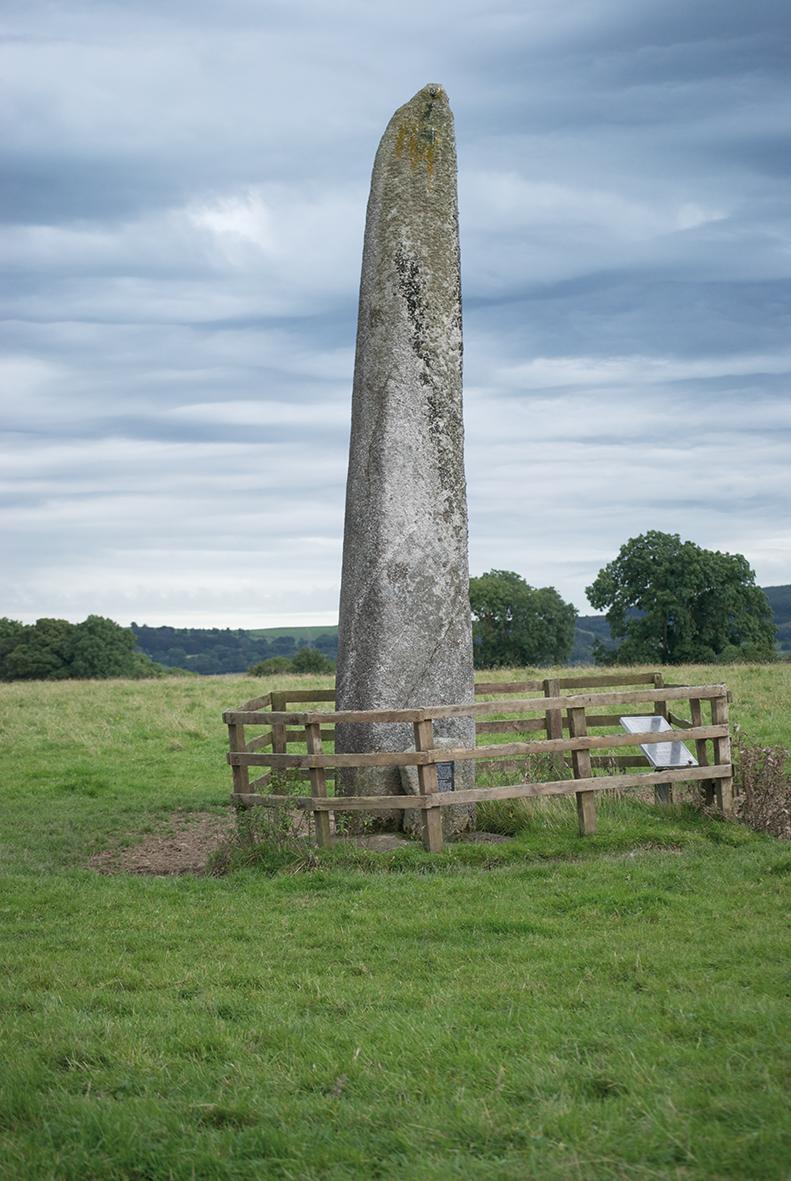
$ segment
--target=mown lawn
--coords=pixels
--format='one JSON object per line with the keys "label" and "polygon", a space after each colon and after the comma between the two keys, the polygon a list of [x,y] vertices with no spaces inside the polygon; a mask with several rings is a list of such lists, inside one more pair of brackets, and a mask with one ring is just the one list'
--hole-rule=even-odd
{"label": "mown lawn", "polygon": [[[102,877],[84,868],[90,854],[160,824],[173,809],[222,809],[230,786],[220,714],[261,688],[243,677],[198,680],[2,686],[2,809],[0,813],[3,1065],[0,1071],[0,1178],[82,1179],[381,1178],[781,1178],[789,1175],[783,1086],[788,845],[682,808],[661,810],[629,800],[601,802],[599,835],[580,841],[571,803],[536,809],[528,828],[507,845],[458,847],[433,860],[417,848],[386,855],[333,851],[312,871],[271,875],[247,869],[219,878]],[[734,693],[732,716],[753,739],[788,743],[791,668],[679,670],[678,680],[727,681]]]}

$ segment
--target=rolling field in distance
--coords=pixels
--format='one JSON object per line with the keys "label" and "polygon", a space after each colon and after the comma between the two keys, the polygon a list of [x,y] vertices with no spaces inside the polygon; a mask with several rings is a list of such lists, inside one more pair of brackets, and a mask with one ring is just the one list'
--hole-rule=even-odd
{"label": "rolling field in distance", "polygon": [[[90,855],[158,830],[174,811],[224,813],[231,786],[221,712],[268,688],[331,683],[326,679],[222,677],[155,681],[9,684],[0,686],[0,873],[0,990],[4,1051],[0,1083],[0,1179],[143,1181],[200,1179],[491,1178],[779,1178],[788,1174],[783,1071],[788,845],[731,823],[627,800],[601,801],[599,835],[577,838],[573,808],[536,810],[525,830],[501,846],[460,845],[433,859],[416,847],[386,856],[331,850],[308,872],[274,874],[245,869],[222,877],[102,876],[85,867]],[[751,741],[791,745],[791,665],[667,669],[668,681],[727,684],[733,693],[731,719]],[[485,679],[533,677],[535,669],[484,675]]]}

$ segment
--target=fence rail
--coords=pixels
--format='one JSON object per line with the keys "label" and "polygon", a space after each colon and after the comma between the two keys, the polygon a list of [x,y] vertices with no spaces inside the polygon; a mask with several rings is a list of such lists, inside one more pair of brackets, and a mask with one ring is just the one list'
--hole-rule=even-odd
{"label": "fence rail", "polygon": [[[732,774],[727,688],[723,685],[665,685],[660,672],[476,684],[476,701],[397,710],[288,710],[290,702],[312,705],[335,700],[335,690],[278,690],[222,714],[229,731],[229,761],[233,776],[232,800],[239,806],[287,807],[312,811],[319,845],[331,844],[330,812],[412,810],[422,813],[424,846],[433,853],[442,849],[441,808],[493,800],[576,794],[580,833],[588,836],[596,830],[596,792],[653,786],[657,802],[671,802],[673,783],[698,782],[708,803],[716,802],[723,813],[731,812]],[[557,776],[568,767],[573,777],[523,781],[504,786],[438,791],[437,765],[471,760],[509,773],[525,769],[517,760],[548,755]],[[327,783],[339,769],[352,767],[417,768],[419,795],[328,796]],[[415,738],[413,751],[325,752],[323,743],[334,743],[335,723],[373,723],[412,723]],[[591,753],[664,743],[694,741],[698,765],[622,774],[620,768],[648,765],[645,756]],[[434,722],[458,716],[475,718],[476,736],[546,733],[546,738],[477,743],[474,748],[435,746]],[[631,733],[589,733],[619,725],[622,713],[601,713],[603,706],[635,706],[650,703],[651,713],[666,718],[672,729]],[[311,795],[265,792],[280,772],[310,780]],[[690,720],[669,711],[668,702],[678,704],[689,703]],[[250,782],[249,768],[266,767],[270,771]],[[244,727],[265,727],[264,731],[247,740]],[[703,707],[709,702],[712,723],[704,724]],[[563,694],[563,689],[597,691]],[[289,745],[299,745],[304,749],[289,752]],[[543,696],[524,696],[541,691]]]}

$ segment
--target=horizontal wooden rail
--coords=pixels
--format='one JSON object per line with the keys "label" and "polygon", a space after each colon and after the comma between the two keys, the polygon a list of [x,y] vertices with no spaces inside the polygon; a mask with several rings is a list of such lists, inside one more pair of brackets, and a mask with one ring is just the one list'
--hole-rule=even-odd
{"label": "horizontal wooden rail", "polygon": [[434,761],[427,752],[407,751],[403,752],[347,753],[328,754],[280,753],[249,753],[231,751],[226,757],[230,766],[270,766],[276,769],[294,768],[307,770],[319,768],[382,767],[422,766]]}
{"label": "horizontal wooden rail", "polygon": [[[227,711],[222,715],[226,724],[261,725],[273,723],[285,726],[303,726],[307,724],[333,725],[337,723],[373,723],[378,722],[411,723],[428,720],[436,714],[421,708],[399,710],[337,711],[328,712],[262,711],[247,712],[241,711]],[[472,712],[475,707],[471,705],[463,708],[468,712]]]}
{"label": "horizontal wooden rail", "polygon": [[238,708],[244,711],[266,709],[270,708],[272,703],[271,698],[271,693],[266,695],[252,699]]}
{"label": "horizontal wooden rail", "polygon": [[504,719],[487,722],[476,721],[475,726],[476,734],[518,732],[546,731],[546,723],[544,718],[537,718],[523,719]]}
{"label": "horizontal wooden rail", "polygon": [[[587,688],[597,686],[655,685],[655,673],[642,674],[630,674],[582,676],[556,678],[558,686],[562,689],[573,688]],[[526,691],[537,691],[543,689],[543,680],[530,680],[521,682],[475,682],[475,696],[518,693]]]}
{"label": "horizontal wooden rail", "polygon": [[[604,686],[654,684],[655,673],[637,673],[631,674],[580,676],[563,677],[558,679],[559,688],[585,688],[597,686]],[[476,696],[480,696],[540,691],[544,685],[542,680],[533,679],[519,682],[477,682],[474,687]],[[337,698],[335,688],[327,689],[288,689],[279,691],[285,698],[286,702],[308,702],[333,701]],[[271,706],[271,694],[267,694],[250,701],[238,708],[244,711],[263,709]]]}
{"label": "horizontal wooden rail", "polygon": [[[590,759],[592,767],[601,768],[626,767],[646,767],[646,761],[645,756],[623,756],[619,755],[601,756],[593,755]],[[507,759],[503,760],[491,759],[478,761],[477,766],[485,772],[510,773],[521,773],[525,771],[525,759]],[[573,764],[571,757],[564,757],[563,762],[564,766],[571,768]]]}
{"label": "horizontal wooden rail", "polygon": [[[297,726],[309,724],[362,723],[410,723],[462,716],[474,716],[503,712],[503,703],[494,701],[469,704],[440,705],[413,709],[322,712],[256,711],[231,710],[223,713],[223,720],[230,725],[274,724]],[[649,702],[655,696],[646,689],[611,693],[600,693],[521,699],[507,704],[507,712],[529,712],[544,713],[549,709],[568,709],[602,705],[635,704]],[[709,700],[725,696],[726,688],[722,685],[663,687],[660,691],[663,700],[690,699]]]}
{"label": "horizontal wooden rail", "polygon": [[[591,756],[591,766],[596,767],[603,768],[615,766],[620,767],[646,767],[646,760],[645,756],[601,755],[599,756]],[[568,764],[571,765],[570,759]]]}
{"label": "horizontal wooden rail", "polygon": [[[286,742],[297,743],[305,741],[305,733],[304,728],[301,729],[285,730],[285,738]],[[320,731],[321,740],[334,741],[335,737],[335,732],[334,728],[327,728]]]}
{"label": "horizontal wooden rail", "polygon": [[559,688],[585,688],[598,686],[655,685],[656,673],[646,674],[620,674],[612,676],[604,675],[587,677],[582,676],[558,678]]}
{"label": "horizontal wooden rail", "polygon": [[334,689],[317,689],[311,690],[287,689],[279,691],[280,698],[288,702],[292,701],[301,702],[313,702],[334,701],[336,698],[336,690]]}
{"label": "horizontal wooden rail", "polygon": [[436,748],[426,751],[318,754],[229,752],[226,757],[231,766],[269,766],[276,768],[391,767],[428,765],[453,761],[492,760],[509,756],[592,750],[656,744],[697,739],[719,739],[728,737],[728,726],[722,724],[690,728],[683,731],[672,730],[576,737],[485,745],[473,748]]}
{"label": "horizontal wooden rail", "polygon": [[319,798],[310,796],[238,794],[231,799],[246,806],[268,806],[339,812],[343,811],[422,810],[482,802],[490,800],[573,794],[580,791],[597,791],[649,786],[669,782],[684,782],[692,780],[727,779],[732,775],[732,766],[728,764],[645,773],[634,775],[617,775],[514,784],[506,787],[480,788],[422,795],[357,796]]}
{"label": "horizontal wooden rail", "polygon": [[[492,721],[475,721],[476,734],[488,734],[495,733],[545,731],[546,726],[544,718],[517,718],[515,719],[500,719]],[[596,716],[590,715],[587,720],[589,728],[619,725],[622,714]],[[246,745],[246,749],[251,750],[263,749],[272,744],[272,735],[271,730],[250,740]],[[305,737],[304,729],[285,729],[283,739],[287,742],[304,742]],[[322,740],[334,741],[335,731],[333,727],[328,726],[320,731]],[[670,719],[681,728],[688,728],[692,723],[674,717]],[[562,729],[569,730],[569,724],[565,714],[562,718]],[[271,714],[266,715],[271,718]]]}
{"label": "horizontal wooden rail", "polygon": [[[564,696],[532,698],[508,702],[507,712],[544,712],[551,709],[562,710],[592,706],[619,704],[636,704],[652,701],[654,694],[645,689],[610,693],[577,694]],[[479,715],[503,712],[503,702],[484,702],[471,705],[455,705],[428,707],[423,711],[428,719],[438,719],[458,716]],[[723,696],[725,692],[724,685],[706,685],[700,686],[661,690],[663,699],[686,699],[693,697],[703,700],[709,700]]]}
{"label": "horizontal wooden rail", "polygon": [[246,742],[244,749],[248,752],[252,752],[257,750],[261,750],[271,746],[273,742],[272,731],[269,731]]}
{"label": "horizontal wooden rail", "polygon": [[547,739],[516,743],[489,744],[469,750],[438,749],[434,761],[441,761],[486,758],[497,755],[536,754],[601,749],[616,747],[659,744],[665,742],[727,737],[727,726],[711,725],[676,731],[672,730],[575,737],[556,739]]}
{"label": "horizontal wooden rail", "polygon": [[[520,718],[512,719],[508,718],[491,721],[476,721],[475,725],[476,733],[495,733],[545,731],[547,726],[544,718]],[[586,719],[588,728],[599,728],[615,726],[619,725],[622,716],[643,716],[618,713],[605,715],[587,715]],[[569,722],[565,713],[562,717],[562,726],[563,730],[569,730]],[[681,728],[689,727],[692,723],[675,719]]]}
{"label": "horizontal wooden rail", "polygon": [[272,779],[272,772],[270,771],[249,783],[249,791],[255,791],[268,785]]}

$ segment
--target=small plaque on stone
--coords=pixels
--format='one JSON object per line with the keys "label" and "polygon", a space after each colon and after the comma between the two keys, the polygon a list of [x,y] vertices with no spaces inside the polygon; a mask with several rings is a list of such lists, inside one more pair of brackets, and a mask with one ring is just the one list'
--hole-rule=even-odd
{"label": "small plaque on stone", "polygon": [[437,776],[437,788],[439,792],[446,792],[454,790],[454,762],[441,762],[436,764]]}

